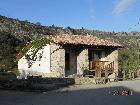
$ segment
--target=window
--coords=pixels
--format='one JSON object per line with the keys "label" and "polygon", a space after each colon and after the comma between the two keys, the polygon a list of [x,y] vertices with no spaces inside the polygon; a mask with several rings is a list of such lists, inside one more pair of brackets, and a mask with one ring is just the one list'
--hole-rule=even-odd
{"label": "window", "polygon": [[102,54],[103,50],[89,50],[89,61],[93,61],[100,60],[102,58]]}

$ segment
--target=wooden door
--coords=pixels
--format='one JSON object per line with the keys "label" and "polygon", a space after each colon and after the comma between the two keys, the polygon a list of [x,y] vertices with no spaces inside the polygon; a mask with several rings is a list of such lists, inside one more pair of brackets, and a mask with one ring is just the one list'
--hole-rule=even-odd
{"label": "wooden door", "polygon": [[70,72],[70,53],[65,53],[65,74],[67,77],[69,70]]}

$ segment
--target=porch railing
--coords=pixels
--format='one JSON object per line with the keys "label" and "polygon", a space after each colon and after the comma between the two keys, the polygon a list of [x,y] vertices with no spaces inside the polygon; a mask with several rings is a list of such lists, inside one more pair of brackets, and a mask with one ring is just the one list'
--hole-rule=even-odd
{"label": "porch railing", "polygon": [[107,61],[91,61],[89,65],[89,69],[92,70],[100,70],[105,73],[105,72],[112,73],[114,72],[114,61],[111,62]]}

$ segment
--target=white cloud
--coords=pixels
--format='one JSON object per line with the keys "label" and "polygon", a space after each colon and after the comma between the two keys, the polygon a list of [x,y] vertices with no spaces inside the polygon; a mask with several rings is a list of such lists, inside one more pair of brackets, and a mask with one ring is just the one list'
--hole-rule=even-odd
{"label": "white cloud", "polygon": [[134,3],[136,0],[118,0],[118,1],[115,7],[114,6],[113,14],[118,15],[119,15],[125,12],[130,9],[130,8]]}

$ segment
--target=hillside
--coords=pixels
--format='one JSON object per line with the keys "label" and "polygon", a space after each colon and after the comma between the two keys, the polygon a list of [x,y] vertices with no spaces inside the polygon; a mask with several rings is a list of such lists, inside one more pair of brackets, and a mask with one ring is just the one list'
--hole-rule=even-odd
{"label": "hillside", "polygon": [[65,28],[61,27],[58,27],[54,25],[50,26],[42,26],[39,22],[37,23],[31,23],[26,20],[27,21],[21,21],[17,19],[14,19],[3,16],[0,16],[0,61],[0,71],[12,71],[16,72],[17,70],[17,62],[13,62],[15,61],[15,56],[22,48],[25,44],[35,38],[38,38],[47,37],[51,35],[64,34],[68,34],[73,35],[71,34],[84,35],[93,35],[110,40],[120,43],[125,46],[125,48],[119,50],[119,59],[120,63],[119,68],[120,71],[124,70],[128,72],[129,71],[135,71],[139,69],[140,67],[140,62],[138,54],[139,51],[140,53],[140,32],[128,32],[130,33],[124,32],[117,32],[119,33],[113,32],[107,32],[96,30],[88,30],[83,28],[79,29],[74,29],[70,27]]}

